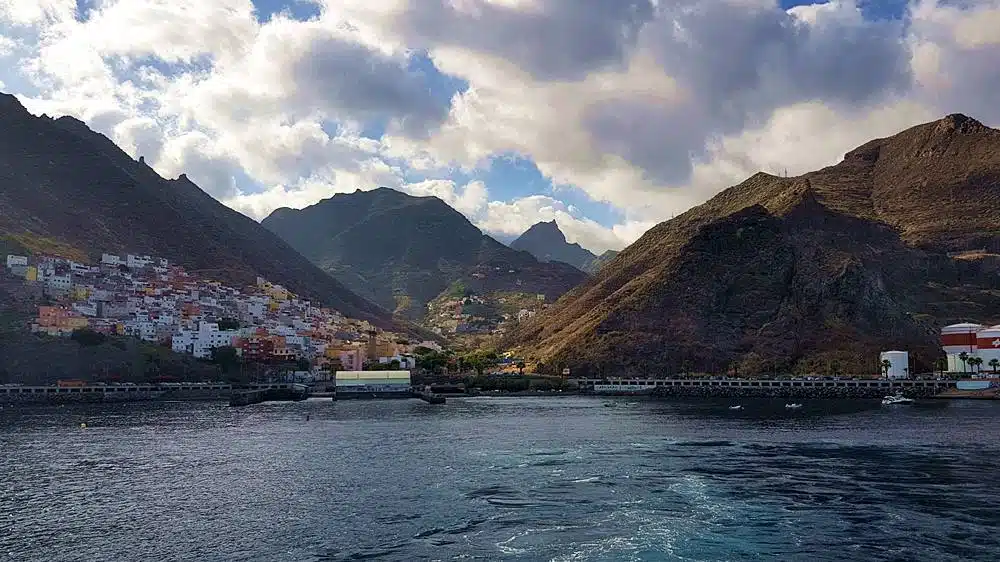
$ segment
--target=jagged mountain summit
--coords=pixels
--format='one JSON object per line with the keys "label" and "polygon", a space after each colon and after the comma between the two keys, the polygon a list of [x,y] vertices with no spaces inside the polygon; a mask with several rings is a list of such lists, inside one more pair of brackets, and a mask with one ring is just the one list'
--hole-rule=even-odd
{"label": "jagged mountain summit", "polygon": [[1000,133],[964,115],[953,115],[868,143],[848,153],[840,164],[789,179],[760,173],[670,221],[657,225],[581,286],[512,335],[508,343],[552,368],[571,367],[579,374],[670,373],[693,371],[875,373],[878,350],[909,349],[916,372],[929,371],[940,353],[936,331],[941,325],[969,319],[995,323],[1000,315]]}
{"label": "jagged mountain summit", "polygon": [[300,210],[285,208],[275,210],[262,224],[281,237],[320,267],[360,294],[412,320],[421,320],[427,312],[427,304],[457,282],[480,293],[517,292],[542,294],[552,301],[584,280],[586,275],[572,266],[558,262],[542,263],[528,253],[514,250],[485,235],[460,213],[436,197],[415,197],[387,188],[337,195]]}
{"label": "jagged mountain summit", "polygon": [[168,259],[202,275],[239,285],[252,284],[258,275],[284,285],[304,297],[314,299],[351,317],[364,319],[386,328],[393,326],[392,314],[355,294],[308,261],[286,243],[254,221],[218,202],[183,175],[175,180],[164,179],[144,163],[133,160],[106,137],[89,129],[82,121],[69,117],[32,116],[13,95],[0,94],[0,235],[13,236],[30,249],[58,251],[78,259],[99,259],[102,252],[151,254]]}
{"label": "jagged mountain summit", "polygon": [[569,264],[583,271],[589,271],[597,256],[576,243],[570,244],[556,222],[552,221],[536,223],[510,244],[511,248],[529,252],[539,260],[545,262],[560,262]]}

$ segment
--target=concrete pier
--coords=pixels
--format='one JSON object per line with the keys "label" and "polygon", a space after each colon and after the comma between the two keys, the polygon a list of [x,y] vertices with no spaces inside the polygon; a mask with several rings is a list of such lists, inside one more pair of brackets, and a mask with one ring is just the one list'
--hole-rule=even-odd
{"label": "concrete pier", "polygon": [[446,397],[432,392],[429,390],[424,390],[422,391],[415,392],[416,397],[430,404],[446,404]]}
{"label": "concrete pier", "polygon": [[269,388],[262,388],[247,390],[238,390],[233,392],[230,398],[229,405],[234,407],[251,405],[269,401],[298,401],[305,400],[309,395],[308,387],[300,384],[292,384],[290,385],[275,385]]}

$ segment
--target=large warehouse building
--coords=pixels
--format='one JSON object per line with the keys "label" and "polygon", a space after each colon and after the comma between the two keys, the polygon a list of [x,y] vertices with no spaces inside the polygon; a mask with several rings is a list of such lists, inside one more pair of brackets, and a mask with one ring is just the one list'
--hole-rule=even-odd
{"label": "large warehouse building", "polygon": [[335,377],[337,399],[362,398],[407,398],[411,396],[411,383],[409,371],[337,371]]}

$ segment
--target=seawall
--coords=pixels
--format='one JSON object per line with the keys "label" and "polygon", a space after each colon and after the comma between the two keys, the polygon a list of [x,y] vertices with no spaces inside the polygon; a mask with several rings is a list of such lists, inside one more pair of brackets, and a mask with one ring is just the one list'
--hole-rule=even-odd
{"label": "seawall", "polygon": [[890,394],[900,393],[913,398],[929,398],[956,389],[956,380],[807,380],[803,379],[779,380],[703,379],[581,379],[576,381],[582,391],[598,394],[619,395],[648,395],[656,397],[686,397],[709,398],[724,397],[797,398],[840,398],[879,399]]}
{"label": "seawall", "polygon": [[280,388],[276,387],[242,390],[234,390],[231,394],[229,401],[229,406],[245,406],[262,403],[268,401],[301,401],[309,398],[309,390],[306,385],[294,384],[289,388],[284,385]]}
{"label": "seawall", "polygon": [[89,385],[77,387],[37,386],[0,386],[0,404],[14,404],[91,402],[179,401],[229,401],[235,392],[275,389],[291,389],[294,385],[289,383],[261,384],[243,386],[226,384],[178,383],[168,384],[136,385]]}

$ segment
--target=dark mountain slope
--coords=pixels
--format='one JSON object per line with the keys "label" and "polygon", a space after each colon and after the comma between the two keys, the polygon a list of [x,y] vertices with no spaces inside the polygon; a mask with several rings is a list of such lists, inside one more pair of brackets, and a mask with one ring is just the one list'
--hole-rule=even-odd
{"label": "dark mountain slope", "polygon": [[[1000,313],[1000,278],[996,273],[1000,215],[995,202],[1000,193],[1000,134],[966,117],[956,115],[869,143],[849,153],[840,164],[793,179],[758,174],[678,217],[655,227],[586,282],[514,335],[509,343],[548,363],[590,373],[621,369],[653,373],[691,369],[721,371],[733,365],[749,371],[775,370],[873,372],[878,351],[887,347],[909,349],[920,369],[929,369],[938,353],[935,330],[939,325],[966,319],[994,321]],[[957,260],[947,252],[973,252]]]}
{"label": "dark mountain slope", "polygon": [[458,280],[478,292],[515,291],[540,293],[553,300],[586,278],[585,274],[567,264],[541,263],[528,253],[514,250],[485,235],[462,215],[436,197],[413,197],[385,187],[370,191],[338,195],[301,210],[279,209],[263,221],[263,225],[283,238],[316,264],[342,281],[349,287],[385,307],[391,307],[413,319],[423,318],[427,304]]}
{"label": "dark mountain slope", "polygon": [[587,272],[593,274],[613,260],[621,252],[614,250],[608,250],[596,257],[583,269]]}
{"label": "dark mountain slope", "polygon": [[42,238],[57,240],[97,258],[101,252],[147,253],[165,257],[199,273],[237,284],[253,283],[258,274],[281,284],[306,297],[315,299],[352,317],[369,320],[385,328],[392,325],[390,314],[348,290],[296,252],[290,246],[252,220],[220,204],[183,176],[176,180],[165,180],[143,163],[136,162],[104,136],[89,130],[81,121],[67,117],[56,119],[31,116],[12,95],[0,95],[0,232],[34,240]]}

